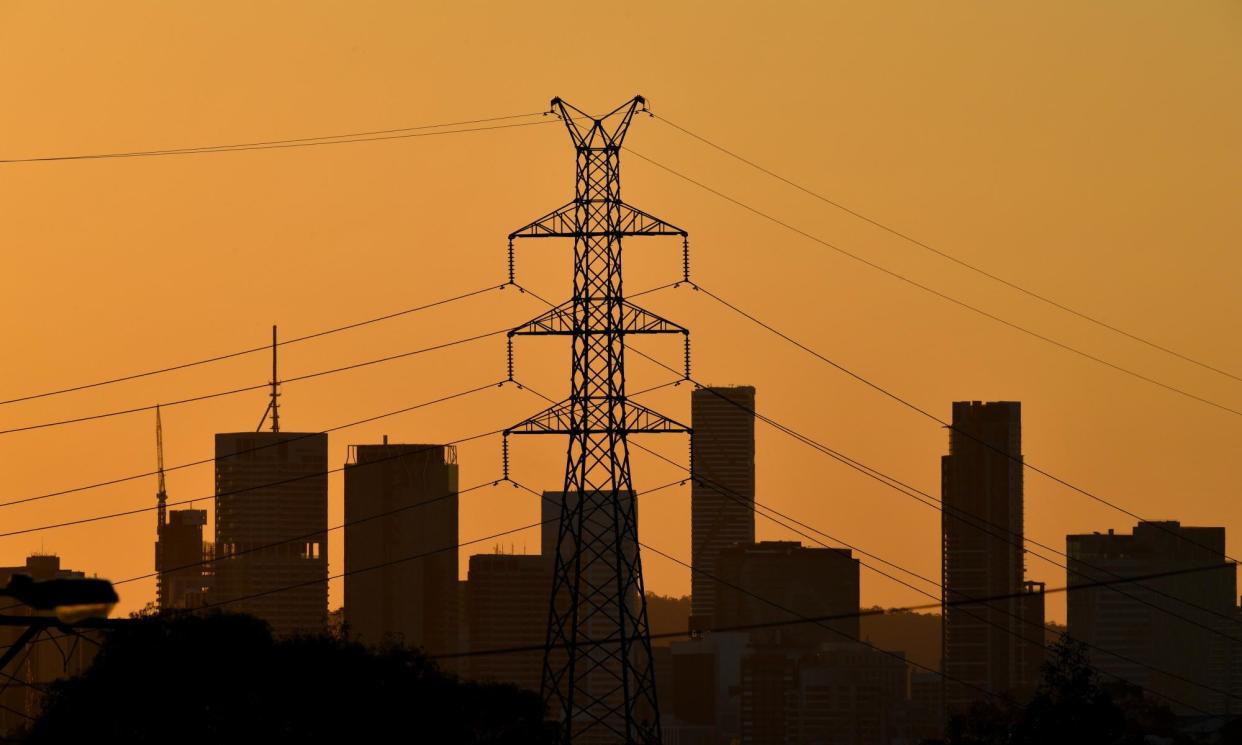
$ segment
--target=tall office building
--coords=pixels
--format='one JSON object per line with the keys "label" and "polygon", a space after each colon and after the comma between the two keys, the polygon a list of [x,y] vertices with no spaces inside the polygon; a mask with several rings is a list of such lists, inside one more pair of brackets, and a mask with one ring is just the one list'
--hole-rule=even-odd
{"label": "tall office building", "polygon": [[[478,653],[510,647],[540,647],[546,640],[551,578],[548,564],[540,555],[518,555],[489,554],[470,556],[467,586],[467,610],[470,651]],[[510,683],[535,692],[540,691],[543,656],[541,648],[533,651],[505,654],[477,654],[469,659],[471,679]]]}
{"label": "tall office building", "polygon": [[[1108,676],[1114,675],[1167,698],[1169,705],[1180,714],[1239,714],[1242,708],[1229,694],[1240,694],[1233,668],[1239,653],[1240,626],[1236,619],[1236,565],[1225,558],[1225,527],[1186,527],[1175,521],[1138,523],[1131,534],[1109,532],[1067,536],[1068,580],[1071,590],[1067,594],[1069,635],[1090,644],[1091,664]],[[1074,588],[1079,585],[1122,578],[1161,574],[1170,575],[1125,584]]]}
{"label": "tall office building", "polygon": [[715,575],[720,552],[735,545],[753,543],[755,539],[754,501],[755,497],[755,388],[750,386],[708,387],[692,391],[691,402],[693,467],[698,478],[692,483],[692,563],[696,571],[692,575],[692,625],[700,628],[711,627],[717,608],[717,599],[723,589],[711,577]]}
{"label": "tall office building", "polygon": [[211,602],[222,603],[227,611],[248,613],[267,621],[277,635],[323,632],[326,628],[327,606],[327,435],[322,433],[246,432],[216,434],[216,573]]}
{"label": "tall office building", "polygon": [[344,598],[345,620],[351,637],[372,645],[395,643],[422,648],[432,654],[458,651],[456,638],[458,553],[454,548],[458,542],[458,469],[455,446],[421,444],[385,444],[351,446],[345,468],[345,571]]}
{"label": "tall office building", "polygon": [[[765,541],[723,549],[717,557],[716,572],[723,583],[741,590],[720,594],[715,614],[715,625],[720,627],[789,621],[793,616],[814,617],[856,614],[860,608],[859,561],[853,558],[849,549],[803,547],[800,543],[788,541]],[[855,615],[820,624],[806,623],[757,630],[750,633],[752,645],[766,647],[775,646],[785,649],[811,649],[820,644],[859,639],[859,618]]]}
{"label": "tall office building", "polygon": [[[1030,691],[1037,679],[1043,647],[1042,583],[1025,583],[1023,541],[1023,471],[1021,441],[1021,411],[1019,402],[954,402],[948,455],[942,457],[942,481],[943,667],[945,678],[945,705],[955,711],[982,695],[978,691],[1011,692],[1020,697]],[[984,604],[954,605],[953,601],[1008,595],[1016,597]]]}
{"label": "tall office building", "polygon": [[198,607],[205,604],[208,576],[204,553],[203,530],[206,523],[206,510],[187,509],[168,512],[168,522],[158,526],[156,547],[157,593],[157,608],[161,610]]}

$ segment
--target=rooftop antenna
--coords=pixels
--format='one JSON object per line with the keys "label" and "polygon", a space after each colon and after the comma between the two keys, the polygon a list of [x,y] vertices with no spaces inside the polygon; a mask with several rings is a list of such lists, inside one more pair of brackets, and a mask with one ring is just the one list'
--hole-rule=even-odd
{"label": "rooftop antenna", "polygon": [[278,399],[279,395],[278,388],[279,383],[277,373],[277,351],[278,347],[277,336],[277,325],[272,325],[272,373],[270,383],[271,388],[269,404],[255,432],[261,431],[269,413],[271,414],[271,430],[274,434],[279,432],[279,424]]}
{"label": "rooftop antenna", "polygon": [[166,525],[166,508],[167,496],[165,479],[164,456],[161,413],[160,407],[157,403],[156,410],[156,424],[155,428],[157,457],[157,522],[160,527]]}

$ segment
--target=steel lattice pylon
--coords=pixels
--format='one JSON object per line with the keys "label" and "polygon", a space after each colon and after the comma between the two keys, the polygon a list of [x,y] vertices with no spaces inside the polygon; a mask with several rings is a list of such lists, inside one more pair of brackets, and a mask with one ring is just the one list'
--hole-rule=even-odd
{"label": "steel lattice pylon", "polygon": [[511,331],[510,335],[564,334],[572,338],[572,378],[569,398],[509,429],[505,434],[563,434],[569,439],[554,566],[542,685],[550,715],[559,718],[562,743],[661,743],[660,727],[627,440],[634,433],[690,432],[688,427],[627,400],[625,382],[625,337],[629,334],[668,333],[688,335],[688,330],[624,300],[621,254],[623,236],[662,235],[686,237],[686,232],[620,201],[619,155],[623,140],[635,114],[646,109],[643,97],[636,97],[603,117],[593,117],[555,98],[551,111],[562,118],[576,147],[576,189],[572,202],[510,234],[510,238],[564,237],[574,240],[574,275],[572,299]]}

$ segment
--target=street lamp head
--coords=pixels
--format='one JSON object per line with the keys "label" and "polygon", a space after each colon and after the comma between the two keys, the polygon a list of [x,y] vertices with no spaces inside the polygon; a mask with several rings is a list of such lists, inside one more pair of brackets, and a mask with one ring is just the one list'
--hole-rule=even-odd
{"label": "street lamp head", "polygon": [[119,599],[110,581],[101,579],[75,578],[66,578],[37,581],[25,574],[15,574],[10,579],[8,586],[0,591],[0,595],[7,595],[36,610],[55,612],[62,620],[76,619],[107,614]]}

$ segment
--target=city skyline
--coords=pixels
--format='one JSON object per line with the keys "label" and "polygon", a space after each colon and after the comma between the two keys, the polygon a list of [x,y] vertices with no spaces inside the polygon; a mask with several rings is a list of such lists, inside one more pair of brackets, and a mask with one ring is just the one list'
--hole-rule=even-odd
{"label": "city skyline", "polygon": [[[340,146],[335,154],[241,153],[152,162],[8,166],[1,188],[15,218],[5,239],[24,250],[29,271],[5,295],[6,318],[28,317],[23,307],[44,307],[47,315],[8,327],[8,344],[25,362],[0,372],[3,391],[19,395],[259,344],[272,321],[290,336],[441,298],[503,279],[503,234],[532,207],[566,197],[563,133],[531,129],[422,142]],[[826,256],[819,248],[714,201],[632,158],[627,160],[628,196],[694,229],[694,276],[706,286],[947,418],[952,399],[1022,400],[1027,408],[1026,448],[1031,461],[1151,518],[1236,527],[1236,478],[1227,467],[1235,425],[1229,415],[1099,368]],[[834,149],[838,161],[803,163],[769,140],[782,114],[800,131],[811,124],[789,103],[775,103],[766,120],[725,118],[719,105],[640,84],[655,111],[807,182],[855,196],[865,210],[1032,286],[1230,368],[1239,368],[1236,350],[1213,343],[1236,329],[1237,315],[1215,305],[1230,271],[1199,272],[1189,260],[1155,278],[1156,251],[1182,243],[1129,212],[1155,213],[1169,194],[1125,185],[1127,141],[1096,155],[1100,169],[1052,208],[1095,203],[1103,215],[1066,214],[1064,233],[1017,240],[1006,225],[1038,225],[1038,215],[971,190],[957,201],[865,174],[862,163]],[[764,394],[762,411],[935,494],[944,432],[779,344],[684,289],[651,295],[648,305],[695,328],[696,377],[709,383],[753,382]],[[98,122],[92,130],[5,124],[6,156],[20,143],[32,154],[232,141],[437,121],[532,109],[548,97],[547,80],[485,101],[445,96],[428,105],[365,106],[332,117],[300,100],[280,101],[280,116],[267,122],[234,109],[200,125],[167,110],[158,142],[132,118]],[[938,517],[757,424],[760,500],[907,566],[934,566]],[[153,469],[149,416],[137,415],[2,437],[0,482],[14,499]],[[285,387],[282,412],[289,430],[311,431],[453,393],[461,377],[442,370],[486,371],[478,385],[503,377],[503,349],[486,345],[479,351]],[[790,211],[797,224],[899,267],[1003,312],[1228,403],[1234,390],[1203,373],[1106,338],[921,260],[906,247],[800,203]],[[539,310],[533,299],[505,290],[462,313],[446,309],[303,349],[290,347],[281,365],[293,375],[503,327]],[[204,370],[6,408],[5,427],[185,397],[222,388],[266,382],[260,355]],[[39,548],[60,552],[67,564],[119,579],[150,571],[150,514],[4,540],[8,564]],[[343,465],[345,444],[380,440],[447,441],[515,420],[538,404],[508,390],[481,404],[455,404],[329,437],[329,467]],[[1009,176],[969,157],[954,169],[930,155],[895,173],[911,180],[924,169],[956,183],[993,179],[1012,194],[1041,194],[1078,160],[1077,140],[1055,128],[1038,142],[1058,154],[1043,171],[1021,151]],[[262,410],[262,390],[211,404],[189,404],[164,411],[170,465],[211,456],[210,435],[252,427]],[[784,192],[709,158],[709,149],[678,156],[689,141],[646,119],[635,130],[634,148],[775,211]],[[1126,527],[1133,522],[1035,477],[1028,477],[1028,532],[1043,543],[1058,545],[1065,534]],[[14,530],[84,515],[153,506],[154,478],[9,509]],[[498,490],[465,497],[462,539],[506,529],[538,514],[537,499]],[[656,498],[643,511],[645,537],[684,559],[690,551],[688,525],[689,489]],[[522,245],[518,276],[539,294],[560,298],[563,251]],[[525,340],[517,348],[519,379],[554,396],[564,358],[540,342]],[[1115,220],[1121,207],[1138,223],[1110,237],[1149,271],[1114,274],[1104,257],[1077,254]],[[440,220],[468,185],[496,197],[496,210],[455,235]],[[629,288],[640,289],[677,277],[679,259],[659,248],[630,261]],[[559,452],[524,443],[522,480],[537,488],[557,489]],[[349,217],[281,232],[275,208],[315,207],[339,196]],[[462,485],[494,479],[500,448],[489,441],[462,448]],[[209,466],[169,473],[170,500],[207,499],[213,493]],[[1177,205],[1195,204],[1193,223],[1231,227],[1205,180]],[[651,589],[680,596],[690,588],[686,571],[655,558],[646,565]],[[902,605],[916,596],[864,572],[864,603]],[[918,528],[890,539],[869,525],[875,506],[904,515]],[[873,158],[889,140],[861,138],[858,120],[837,116],[834,132]],[[674,468],[638,455],[639,490],[677,478]],[[70,303],[27,295],[37,278],[60,270]],[[448,166],[506,163],[500,184],[482,186]],[[1102,132],[1127,110],[1110,98],[1086,113],[1085,127]],[[773,245],[795,272],[746,260],[745,245]],[[1033,135],[1004,104],[991,102],[1000,133]],[[246,236],[200,223],[202,208],[254,229]],[[689,411],[683,393],[664,391],[651,397],[673,417]],[[121,611],[136,609],[155,594],[152,583],[123,592]],[[798,297],[822,299],[836,325],[803,315]],[[944,106],[925,124],[942,137],[958,120]],[[341,481],[330,478],[330,525],[341,522]],[[1037,83],[1043,76],[1005,56],[1004,70]],[[126,102],[147,113],[158,101],[142,87]],[[409,176],[418,170],[447,185],[441,197]],[[1206,134],[1179,153],[1190,162],[1214,140]],[[946,62],[935,73],[993,85]],[[1051,102],[1069,105],[1087,90],[1068,84]],[[363,244],[362,261],[343,269],[335,257]],[[52,66],[35,75],[48,90],[67,69]],[[758,538],[794,537],[758,519]],[[584,103],[604,105],[617,96],[594,87]],[[653,343],[644,347],[675,363],[680,350]],[[1019,175],[1034,170],[1044,180],[1018,190]],[[1176,100],[1203,108],[1209,101],[1188,90]],[[1050,598],[1049,619],[1065,621],[1062,601]],[[967,36],[969,54],[981,55],[992,45]],[[1097,53],[1064,39],[1081,63]],[[80,215],[77,222],[47,212],[49,203]],[[980,159],[992,140],[973,147],[950,140]],[[16,40],[7,54],[41,56]],[[148,202],[159,206],[149,222],[135,219]],[[218,97],[228,73],[209,73]],[[254,171],[265,176],[250,187],[237,177]],[[654,385],[664,374],[633,364]],[[106,266],[117,270],[105,284],[92,281]],[[1036,563],[1040,579],[1064,573]],[[208,289],[229,288],[228,307]],[[182,72],[195,57],[171,55]],[[1180,174],[1172,156],[1156,165]],[[392,187],[392,196],[376,197],[375,185]],[[1090,194],[1117,192],[1101,206]],[[909,359],[938,360],[910,370]],[[1055,269],[1082,266],[1072,278]],[[331,540],[329,560],[344,556]],[[1195,55],[1178,64],[1207,64]]]}

